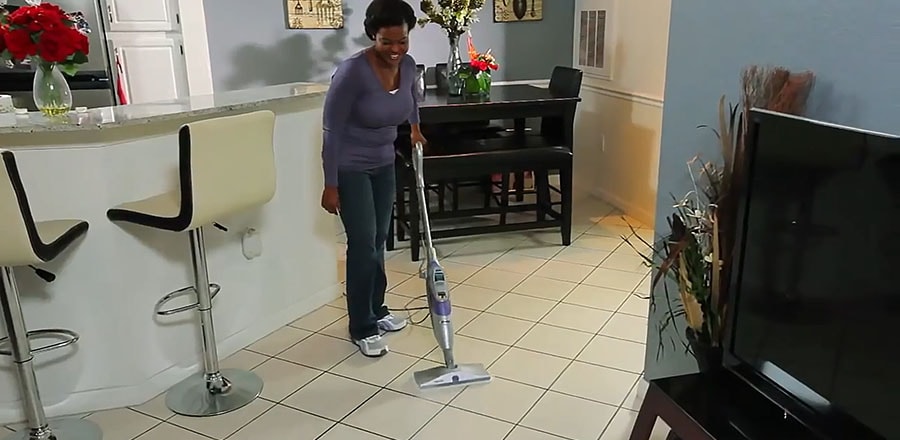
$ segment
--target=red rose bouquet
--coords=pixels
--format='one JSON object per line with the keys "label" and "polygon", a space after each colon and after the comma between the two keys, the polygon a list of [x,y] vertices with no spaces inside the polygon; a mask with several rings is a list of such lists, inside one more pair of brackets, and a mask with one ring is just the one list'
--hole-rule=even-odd
{"label": "red rose bouquet", "polygon": [[87,30],[79,16],[66,13],[59,6],[48,3],[20,7],[12,13],[0,15],[0,58],[9,59],[15,62],[29,61],[42,65],[57,65],[62,72],[72,75],[77,72],[78,66],[88,61],[89,47],[88,39],[86,34]]}

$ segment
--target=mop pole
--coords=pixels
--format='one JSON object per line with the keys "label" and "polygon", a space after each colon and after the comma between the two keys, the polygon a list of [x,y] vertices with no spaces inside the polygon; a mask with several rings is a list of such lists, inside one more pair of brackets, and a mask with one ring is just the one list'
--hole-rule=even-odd
{"label": "mop pole", "polygon": [[416,176],[416,182],[422,228],[425,236],[426,258],[426,268],[425,272],[427,296],[433,330],[439,346],[442,350],[446,368],[452,369],[456,367],[452,346],[453,342],[453,328],[451,320],[451,306],[448,287],[443,269],[438,261],[436,251],[433,246],[431,227],[425,195],[424,164],[424,153],[422,144],[418,141],[413,148],[413,166]]}

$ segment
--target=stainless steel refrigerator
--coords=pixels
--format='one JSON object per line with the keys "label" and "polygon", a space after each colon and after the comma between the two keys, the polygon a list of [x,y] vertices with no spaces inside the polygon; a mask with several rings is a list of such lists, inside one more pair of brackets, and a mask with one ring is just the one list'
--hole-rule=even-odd
{"label": "stainless steel refrigerator", "polygon": [[[91,31],[88,35],[90,46],[89,62],[80,66],[79,73],[72,77],[66,76],[73,94],[73,106],[93,108],[117,105],[114,84],[114,69],[110,55],[107,49],[104,22],[101,18],[101,7],[100,0],[51,0],[64,10],[71,13],[81,11],[88,22]],[[16,107],[36,110],[32,95],[32,87],[34,75],[34,67],[20,64],[10,68],[0,66],[0,94],[12,95]],[[24,0],[9,0],[5,8],[10,12],[26,4]]]}

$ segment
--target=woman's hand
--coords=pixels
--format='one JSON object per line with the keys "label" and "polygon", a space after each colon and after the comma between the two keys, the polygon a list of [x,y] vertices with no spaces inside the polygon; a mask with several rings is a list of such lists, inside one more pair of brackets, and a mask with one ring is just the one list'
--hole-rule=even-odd
{"label": "woman's hand", "polygon": [[338,215],[340,211],[340,204],[338,191],[337,187],[326,186],[323,191],[321,199],[321,204],[322,208],[331,214]]}
{"label": "woman's hand", "polygon": [[422,131],[414,130],[413,131],[410,136],[411,140],[411,144],[414,148],[417,143],[421,143],[423,147],[423,153],[428,151],[428,145],[427,141],[421,132]]}

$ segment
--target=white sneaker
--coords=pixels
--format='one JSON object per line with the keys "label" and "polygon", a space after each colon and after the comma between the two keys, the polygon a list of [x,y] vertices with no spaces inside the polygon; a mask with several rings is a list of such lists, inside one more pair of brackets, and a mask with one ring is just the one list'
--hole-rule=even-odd
{"label": "white sneaker", "polygon": [[389,313],[388,315],[384,317],[377,321],[378,328],[386,332],[396,332],[404,329],[408,324],[408,320],[404,318],[400,318],[395,316]]}
{"label": "white sneaker", "polygon": [[358,346],[361,353],[367,357],[380,357],[386,355],[389,350],[387,345],[381,335],[374,335],[361,340],[354,340],[354,343]]}

